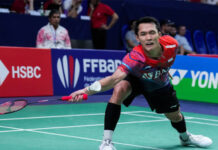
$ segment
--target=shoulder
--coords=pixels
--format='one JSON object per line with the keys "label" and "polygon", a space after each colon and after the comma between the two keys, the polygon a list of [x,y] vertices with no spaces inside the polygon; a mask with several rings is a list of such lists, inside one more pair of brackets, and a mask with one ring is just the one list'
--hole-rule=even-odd
{"label": "shoulder", "polygon": [[59,30],[66,32],[68,32],[68,30],[64,27],[60,25],[59,26]]}
{"label": "shoulder", "polygon": [[49,25],[44,25],[46,26],[42,26],[39,30],[38,32],[43,32],[47,30],[48,26]]}
{"label": "shoulder", "polygon": [[100,2],[98,5],[101,7],[111,7],[106,4]]}
{"label": "shoulder", "polygon": [[125,36],[127,37],[132,35],[131,30],[130,30],[126,32]]}
{"label": "shoulder", "polygon": [[142,47],[143,46],[139,45],[133,48],[133,49],[129,54],[129,56],[131,60],[140,62],[144,63],[146,60],[145,54],[143,52]]}
{"label": "shoulder", "polygon": [[177,39],[181,40],[185,39],[185,37],[177,34],[175,37],[175,39]]}
{"label": "shoulder", "polygon": [[178,43],[177,40],[172,37],[168,35],[166,35],[159,38],[159,40],[160,44],[165,48],[177,48],[178,47]]}
{"label": "shoulder", "polygon": [[108,5],[100,2],[98,5],[98,7],[103,8],[105,10],[111,11],[114,12],[114,10]]}

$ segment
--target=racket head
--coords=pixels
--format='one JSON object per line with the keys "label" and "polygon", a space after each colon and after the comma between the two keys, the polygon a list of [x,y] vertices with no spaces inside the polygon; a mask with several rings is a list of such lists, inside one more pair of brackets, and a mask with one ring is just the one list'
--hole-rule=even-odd
{"label": "racket head", "polygon": [[20,100],[9,101],[3,102],[5,103],[0,104],[0,115],[11,113],[18,111],[26,107],[28,103],[27,102],[27,101],[23,99],[18,99]]}

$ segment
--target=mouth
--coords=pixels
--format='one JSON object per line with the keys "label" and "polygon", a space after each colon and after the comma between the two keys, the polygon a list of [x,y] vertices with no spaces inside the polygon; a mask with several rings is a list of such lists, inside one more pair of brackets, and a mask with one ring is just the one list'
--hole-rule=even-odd
{"label": "mouth", "polygon": [[144,44],[147,46],[153,46],[155,44],[152,42],[148,42]]}

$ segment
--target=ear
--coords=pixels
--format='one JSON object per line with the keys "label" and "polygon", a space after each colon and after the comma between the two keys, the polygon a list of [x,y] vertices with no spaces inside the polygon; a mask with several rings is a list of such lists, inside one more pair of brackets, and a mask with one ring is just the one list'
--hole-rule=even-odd
{"label": "ear", "polygon": [[136,39],[139,43],[140,42],[139,37],[136,33],[135,35]]}
{"label": "ear", "polygon": [[162,33],[159,31],[158,33],[161,38],[162,34]]}

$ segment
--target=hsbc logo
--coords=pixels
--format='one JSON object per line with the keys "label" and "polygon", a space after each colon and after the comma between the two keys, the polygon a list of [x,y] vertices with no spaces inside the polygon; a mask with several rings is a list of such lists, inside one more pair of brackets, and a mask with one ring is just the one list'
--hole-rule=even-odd
{"label": "hsbc logo", "polygon": [[79,77],[80,73],[80,67],[79,60],[77,58],[75,59],[71,56],[64,55],[62,58],[58,58],[57,63],[57,70],[59,78],[64,88],[75,88],[78,82]]}
{"label": "hsbc logo", "polygon": [[0,59],[0,86],[3,84],[9,73],[8,69],[6,67]]}
{"label": "hsbc logo", "polygon": [[10,68],[8,68],[4,65],[2,61],[0,59],[0,87],[4,82],[5,80],[8,76],[10,72],[11,74],[11,78],[16,79],[31,79],[35,78],[36,79],[40,79],[41,77],[41,68],[38,66],[10,66]]}
{"label": "hsbc logo", "polygon": [[[185,76],[187,74],[188,70],[176,69],[170,69],[169,72],[172,77],[173,77],[172,82],[173,85],[178,85]],[[178,75],[177,73],[178,71]]]}

